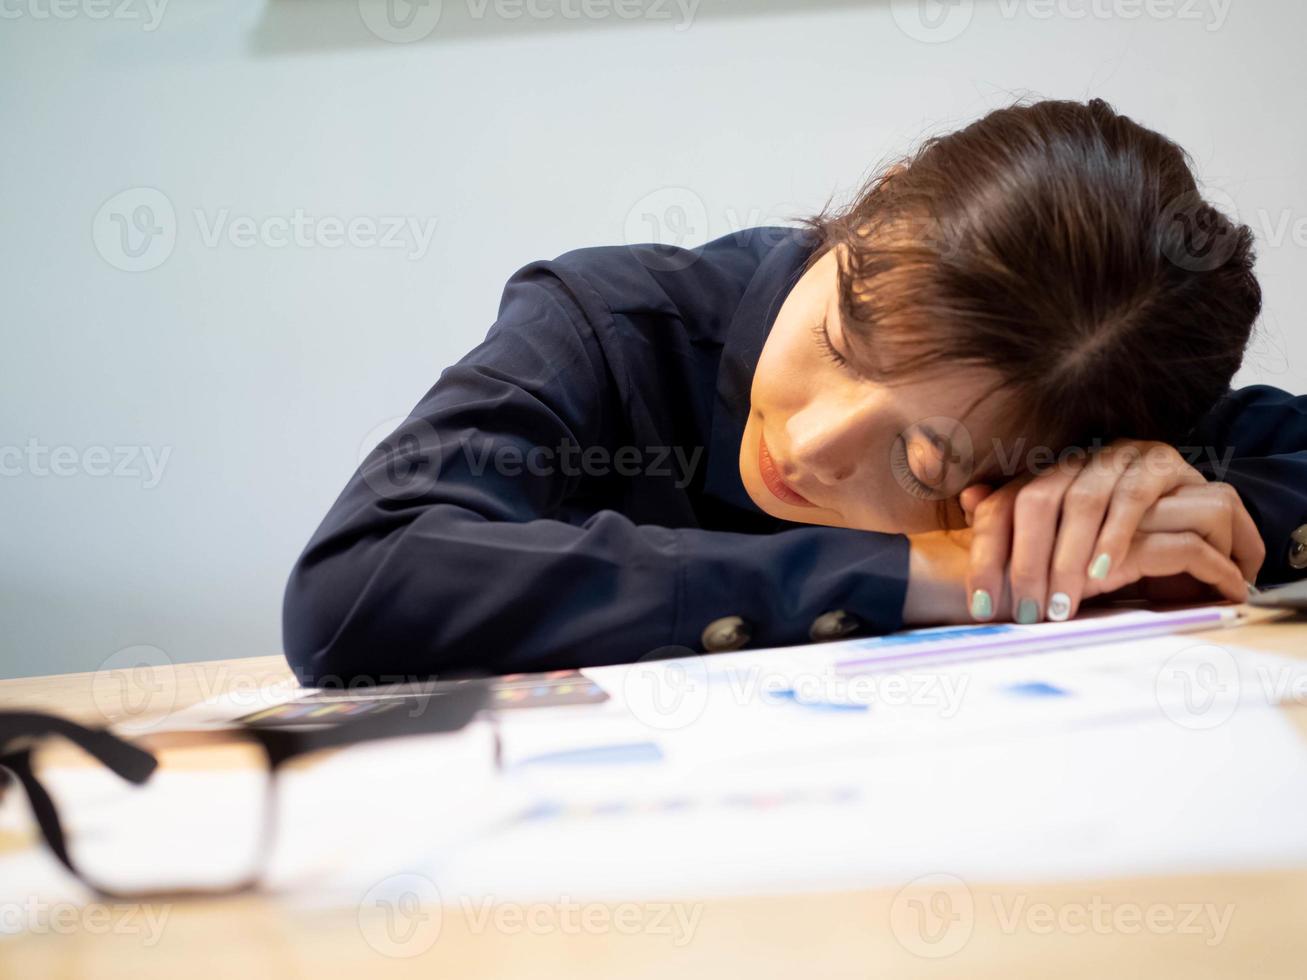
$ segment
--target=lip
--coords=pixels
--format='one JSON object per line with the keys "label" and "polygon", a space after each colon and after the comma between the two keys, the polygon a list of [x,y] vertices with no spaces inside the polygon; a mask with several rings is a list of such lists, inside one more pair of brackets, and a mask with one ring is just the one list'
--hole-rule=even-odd
{"label": "lip", "polygon": [[815,507],[816,505],[791,488],[781,477],[779,469],[769,451],[764,436],[759,436],[759,469],[762,481],[769,491],[782,502],[792,506]]}

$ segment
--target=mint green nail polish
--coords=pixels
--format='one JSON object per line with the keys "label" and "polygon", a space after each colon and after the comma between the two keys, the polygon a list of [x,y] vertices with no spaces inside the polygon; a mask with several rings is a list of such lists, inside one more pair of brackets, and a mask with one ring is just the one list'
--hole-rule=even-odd
{"label": "mint green nail polish", "polygon": [[1102,580],[1106,578],[1109,572],[1111,564],[1110,556],[1106,553],[1102,553],[1095,558],[1089,569],[1088,574],[1089,578],[1097,580]]}
{"label": "mint green nail polish", "polygon": [[1032,598],[1024,598],[1019,601],[1016,618],[1018,623],[1023,624],[1031,624],[1037,622],[1039,615],[1038,604]]}
{"label": "mint green nail polish", "polygon": [[972,593],[971,612],[974,619],[989,619],[993,613],[993,601],[987,590],[977,589]]}

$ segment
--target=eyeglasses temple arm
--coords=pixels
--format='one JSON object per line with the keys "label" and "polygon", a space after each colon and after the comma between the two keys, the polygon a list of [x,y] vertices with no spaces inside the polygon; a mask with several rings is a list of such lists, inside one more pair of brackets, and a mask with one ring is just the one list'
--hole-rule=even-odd
{"label": "eyeglasses temple arm", "polygon": [[141,784],[150,778],[158,764],[153,755],[104,729],[92,729],[60,717],[40,712],[5,712],[0,715],[0,746],[10,739],[55,736],[63,737],[85,751],[120,777],[134,784]]}

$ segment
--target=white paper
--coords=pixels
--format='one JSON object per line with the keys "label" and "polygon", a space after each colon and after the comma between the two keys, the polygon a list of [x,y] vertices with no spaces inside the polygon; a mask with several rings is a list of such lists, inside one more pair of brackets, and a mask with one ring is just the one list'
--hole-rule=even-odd
{"label": "white paper", "polygon": [[1298,734],[1278,712],[1264,708],[1243,708],[1215,729],[1189,730],[1162,718],[1047,734],[997,735],[948,745],[899,746],[893,752],[837,755],[780,765],[704,765],[681,776],[659,771],[658,764],[588,774],[573,771],[546,783],[536,773],[535,796],[514,826],[454,852],[433,855],[420,869],[449,896],[493,896],[518,900],[650,898],[900,885],[922,874],[945,872],[973,881],[1027,880],[1272,867],[1307,863],[1307,759]]}
{"label": "white paper", "polygon": [[[491,719],[478,720],[463,733],[373,743],[337,753],[319,765],[285,773],[280,837],[269,879],[290,901],[349,902],[397,872],[419,873],[446,900],[566,900],[693,896],[901,884],[921,874],[945,872],[970,880],[1068,878],[1307,865],[1307,751],[1274,702],[1307,696],[1307,664],[1176,634],[1116,644],[849,677],[834,674],[839,644],[620,666],[586,671],[612,695],[605,704],[499,712],[505,772],[493,769]],[[80,890],[42,853],[32,850],[0,861],[0,901],[46,890],[73,896]],[[229,773],[160,772],[152,789],[168,813],[233,797]],[[151,822],[160,848],[194,840],[194,825]],[[15,820],[12,793],[0,819]],[[228,860],[214,848],[212,872]]]}

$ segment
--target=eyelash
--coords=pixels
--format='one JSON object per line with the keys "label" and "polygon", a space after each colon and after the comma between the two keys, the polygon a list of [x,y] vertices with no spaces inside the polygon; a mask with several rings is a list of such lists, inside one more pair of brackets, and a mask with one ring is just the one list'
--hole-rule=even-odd
{"label": "eyelash", "polygon": [[937,494],[937,490],[924,484],[912,471],[907,460],[907,448],[905,440],[900,436],[895,439],[894,450],[891,454],[891,465],[900,482],[910,493],[923,499],[931,499]]}
{"label": "eyelash", "polygon": [[851,369],[849,361],[834,347],[828,332],[825,319],[814,324],[813,329],[814,336],[824,355],[842,368]]}

